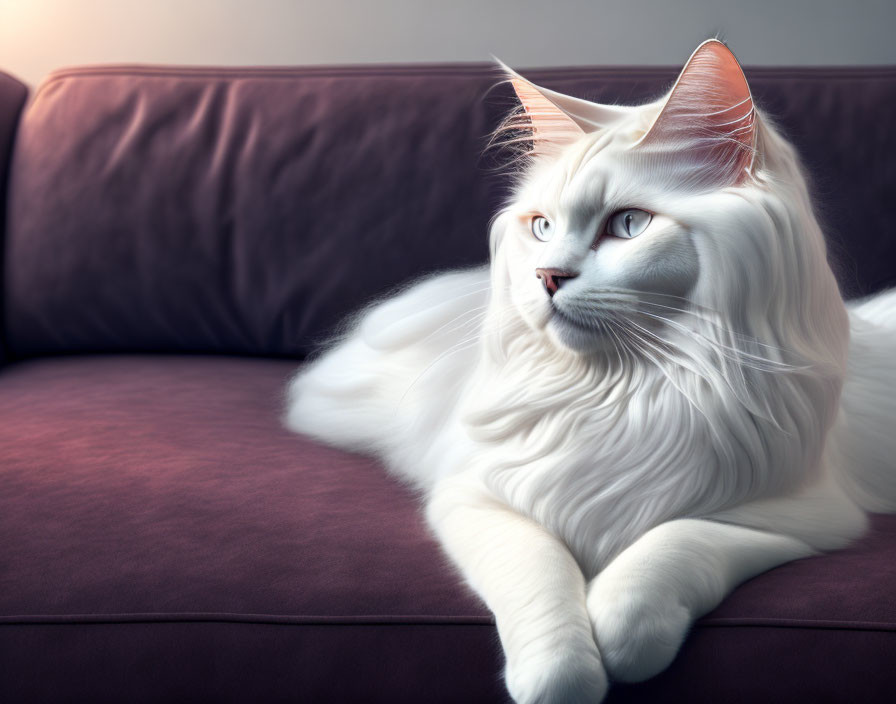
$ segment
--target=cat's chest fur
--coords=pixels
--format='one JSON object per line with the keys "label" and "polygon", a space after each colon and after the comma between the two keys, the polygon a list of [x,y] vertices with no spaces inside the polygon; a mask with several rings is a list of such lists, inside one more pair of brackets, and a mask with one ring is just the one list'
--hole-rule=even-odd
{"label": "cat's chest fur", "polygon": [[531,354],[521,366],[506,358],[501,364],[484,363],[471,378],[469,391],[460,405],[455,431],[461,431],[472,445],[470,468],[495,492],[521,513],[530,516],[563,539],[588,573],[593,573],[646,530],[671,517],[696,513],[719,500],[719,463],[702,420],[666,375],[657,369],[632,363],[625,365],[588,365],[543,354],[534,367]]}

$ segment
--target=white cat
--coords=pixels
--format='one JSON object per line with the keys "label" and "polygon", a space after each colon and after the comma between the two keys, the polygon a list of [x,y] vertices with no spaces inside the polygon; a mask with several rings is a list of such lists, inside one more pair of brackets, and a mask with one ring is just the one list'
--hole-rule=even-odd
{"label": "white cat", "polygon": [[513,197],[492,223],[490,267],[434,275],[365,311],[332,349],[299,372],[289,385],[288,427],[340,447],[375,454],[396,474],[426,492],[426,519],[450,557],[494,613],[507,661],[506,684],[516,702],[599,702],[611,680],[639,681],[669,666],[694,619],[712,609],[740,582],[781,563],[847,545],[866,528],[866,512],[896,509],[896,292],[845,307],[831,269],[795,152],[755,106],[735,56],[712,39],[698,47],[670,92],[659,101],[638,107],[602,106],[536,87],[507,69],[524,111],[504,126],[531,147]]}

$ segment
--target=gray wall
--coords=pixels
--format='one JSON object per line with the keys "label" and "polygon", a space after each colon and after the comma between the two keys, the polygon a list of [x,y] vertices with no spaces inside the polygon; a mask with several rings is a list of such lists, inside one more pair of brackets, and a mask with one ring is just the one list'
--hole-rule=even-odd
{"label": "gray wall", "polygon": [[515,67],[587,64],[682,64],[699,41],[715,34],[726,40],[745,65],[896,64],[896,0],[479,0],[217,0],[0,0],[0,67],[34,84],[53,67],[100,62],[154,62],[192,64],[305,64],[379,62],[484,61],[493,53]]}

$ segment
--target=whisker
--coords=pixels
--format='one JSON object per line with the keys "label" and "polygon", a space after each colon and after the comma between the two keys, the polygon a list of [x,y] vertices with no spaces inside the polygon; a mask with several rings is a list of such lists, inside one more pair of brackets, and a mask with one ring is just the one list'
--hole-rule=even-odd
{"label": "whisker", "polygon": [[[728,358],[739,363],[747,361],[760,363],[768,366],[747,365],[759,371],[777,372],[808,371],[812,367],[805,365],[795,365],[782,361],[769,358],[710,339],[698,331],[687,327],[668,318],[645,311],[640,312],[653,319],[663,322],[671,327],[683,332],[707,346],[722,352]],[[757,340],[745,337],[747,341],[781,352],[788,352],[783,349],[765,345]],[[722,330],[731,334],[737,333],[723,329]]]}
{"label": "whisker", "polygon": [[[667,306],[646,301],[642,301],[641,304],[661,308],[683,314],[691,315],[704,322],[733,337],[733,338],[775,351],[787,354],[795,354],[790,350],[762,342],[757,338],[734,330],[723,325],[717,321],[701,315],[695,311]],[[639,311],[646,314],[646,311]]]}
{"label": "whisker", "polygon": [[646,299],[656,298],[663,299],[670,299],[687,303],[689,307],[698,309],[709,312],[715,313],[720,315],[720,312],[714,309],[696,302],[689,298],[667,293],[655,292],[626,288],[608,288],[606,289],[598,289],[594,293],[598,299],[604,299],[605,296],[614,294],[618,295],[625,296],[626,300],[631,299],[642,303]]}

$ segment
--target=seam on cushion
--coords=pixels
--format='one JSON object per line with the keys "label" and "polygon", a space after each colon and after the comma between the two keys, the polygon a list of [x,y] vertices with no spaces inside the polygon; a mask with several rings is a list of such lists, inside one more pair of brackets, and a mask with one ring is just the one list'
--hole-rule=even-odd
{"label": "seam on cushion", "polygon": [[[386,76],[391,75],[424,75],[432,73],[452,73],[459,76],[496,71],[496,65],[485,62],[447,63],[325,64],[314,66],[221,66],[150,64],[101,64],[65,67],[54,70],[47,74],[47,79],[67,76],[100,75],[165,75],[238,77],[249,76],[282,76],[286,77],[348,75]],[[744,71],[762,77],[809,77],[828,78],[832,75],[840,77],[866,76],[871,77],[896,77],[896,67],[890,65],[818,66],[745,66]],[[623,79],[632,76],[646,76],[679,72],[681,67],[657,65],[646,66],[572,65],[573,66],[527,67],[520,70],[549,75],[585,77],[593,76]]]}
{"label": "seam on cushion", "polygon": [[304,67],[204,67],[152,65],[109,65],[62,68],[51,72],[42,80],[41,85],[69,78],[122,76],[141,77],[173,77],[203,79],[223,79],[227,80],[251,78],[289,79],[306,78],[411,77],[415,76],[446,75],[459,77],[476,76],[496,70],[488,64],[472,63],[465,65],[461,64],[435,65],[359,65]]}
{"label": "seam on cushion", "polygon": [[[71,614],[16,615],[0,617],[0,625],[78,625],[101,624],[203,622],[268,624],[275,625],[471,625],[495,626],[493,618],[485,616],[431,615],[374,615],[340,616],[254,614],[185,612],[179,613]],[[817,630],[835,630],[896,632],[896,624],[885,622],[861,621],[844,621],[778,618],[717,618],[698,621],[694,628],[722,628],[726,627],[779,628]]]}
{"label": "seam on cushion", "polygon": [[[851,67],[841,66],[782,67],[745,66],[743,69],[748,79],[783,80],[803,79],[828,81],[832,79],[852,79],[891,80],[896,78],[896,67],[868,65]],[[519,70],[535,77],[549,78],[559,82],[589,78],[597,78],[616,81],[624,81],[636,78],[661,78],[671,75],[673,79],[680,73],[680,67],[660,67],[618,68],[596,66],[594,67],[571,67],[567,68],[539,67]]]}
{"label": "seam on cushion", "polygon": [[369,615],[347,616],[253,614],[202,612],[185,612],[181,613],[133,613],[111,614],[57,614],[12,615],[0,617],[0,625],[33,624],[90,624],[113,623],[182,622],[206,622],[261,623],[292,625],[477,625],[494,625],[494,620],[487,616],[427,615]]}
{"label": "seam on cushion", "polygon": [[887,631],[896,632],[896,624],[888,622],[860,621],[846,621],[778,618],[714,618],[698,621],[694,626],[701,627],[733,627],[786,628],[830,630],[879,631]]}
{"label": "seam on cushion", "polygon": [[[48,84],[71,77],[120,76],[240,79],[245,78],[344,78],[446,75],[461,77],[495,73],[495,66],[490,63],[469,63],[425,64],[356,64],[291,67],[287,66],[255,66],[235,67],[159,65],[145,64],[117,64],[61,68],[51,72],[42,80],[35,94],[35,98]],[[596,66],[590,67],[572,66],[568,67],[539,67],[520,69],[534,76],[560,82],[585,78],[593,78],[605,81],[627,81],[636,78],[674,78],[680,69],[667,66]],[[828,81],[834,78],[869,79],[896,78],[896,68],[884,65],[869,66],[745,67],[747,75],[755,78],[789,80],[795,79]]]}

